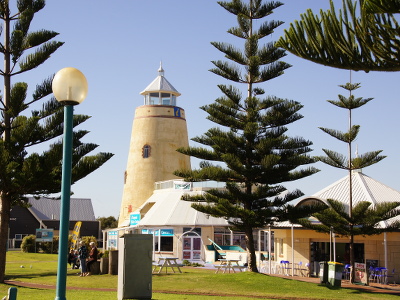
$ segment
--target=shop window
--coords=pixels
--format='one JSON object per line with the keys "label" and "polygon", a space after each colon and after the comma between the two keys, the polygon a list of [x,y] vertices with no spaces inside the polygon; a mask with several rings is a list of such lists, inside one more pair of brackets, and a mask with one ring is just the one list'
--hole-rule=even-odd
{"label": "shop window", "polygon": [[231,244],[230,240],[231,231],[228,229],[221,227],[216,227],[214,231],[214,242],[218,245],[229,245]]}
{"label": "shop window", "polygon": [[245,234],[244,233],[240,233],[234,232],[233,237],[233,245],[235,245],[239,246],[244,249],[248,248],[246,246]]}
{"label": "shop window", "polygon": [[161,239],[160,243],[161,243],[159,251],[173,251],[173,237],[161,237]]}
{"label": "shop window", "polygon": [[214,242],[219,245],[236,245],[240,246],[244,249],[246,249],[245,240],[245,234],[242,232],[231,231],[228,229],[220,227],[214,229]]}
{"label": "shop window", "polygon": [[[269,232],[265,231],[262,231],[261,234],[257,233],[259,232],[254,232],[253,234],[254,244],[256,251],[268,251],[269,248],[268,247],[269,243],[271,243],[271,250],[273,253],[274,249],[274,242],[273,244],[274,238],[274,233],[275,232],[271,231],[271,237],[270,241],[268,240]],[[259,240],[259,235],[260,237],[260,242],[259,244],[258,238]],[[260,244],[261,247],[261,249],[258,249]]]}

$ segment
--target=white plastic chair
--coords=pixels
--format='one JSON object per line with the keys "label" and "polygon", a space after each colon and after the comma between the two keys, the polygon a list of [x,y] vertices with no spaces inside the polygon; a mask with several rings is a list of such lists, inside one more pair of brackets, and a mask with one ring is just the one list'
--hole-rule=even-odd
{"label": "white plastic chair", "polygon": [[386,281],[387,285],[389,281],[389,278],[393,278],[393,284],[396,285],[395,279],[396,273],[395,269],[391,269],[393,270],[389,273],[387,273],[386,279],[387,283]]}

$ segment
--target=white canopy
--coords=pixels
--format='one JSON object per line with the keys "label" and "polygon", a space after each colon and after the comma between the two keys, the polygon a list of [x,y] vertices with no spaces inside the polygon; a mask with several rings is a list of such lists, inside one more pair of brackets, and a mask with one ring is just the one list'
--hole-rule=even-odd
{"label": "white canopy", "polygon": [[188,226],[192,227],[197,226],[229,226],[227,221],[222,218],[215,218],[197,211],[191,207],[192,202],[181,200],[182,195],[185,193],[195,193],[182,190],[166,189],[162,189],[160,190],[155,190],[153,194],[143,205],[140,210],[145,211],[150,207],[151,207],[137,225],[139,227],[183,226]]}

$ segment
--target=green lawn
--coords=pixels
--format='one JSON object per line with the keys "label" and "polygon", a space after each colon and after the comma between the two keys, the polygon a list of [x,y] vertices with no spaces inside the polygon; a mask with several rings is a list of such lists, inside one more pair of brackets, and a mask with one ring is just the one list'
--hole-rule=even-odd
{"label": "green lawn", "polygon": [[[183,273],[155,275],[153,277],[153,300],[175,300],[185,299],[189,300],[232,299],[239,300],[260,298],[265,299],[358,299],[398,299],[398,296],[361,292],[357,290],[332,288],[312,283],[303,282],[247,272],[232,274],[216,274],[211,270],[183,267]],[[13,251],[7,253],[6,279],[11,280],[49,285],[56,285],[57,255],[47,254],[31,254]],[[117,299],[117,275],[100,275],[85,277],[77,277],[78,270],[68,270],[67,287],[77,287],[113,289],[112,291],[67,290],[67,299],[79,300],[102,299]],[[54,289],[35,289],[18,287],[18,299],[39,299],[43,300],[54,299],[56,294]],[[0,299],[7,294],[7,290],[11,286],[4,284],[0,284]],[[171,294],[165,292],[176,292]]]}

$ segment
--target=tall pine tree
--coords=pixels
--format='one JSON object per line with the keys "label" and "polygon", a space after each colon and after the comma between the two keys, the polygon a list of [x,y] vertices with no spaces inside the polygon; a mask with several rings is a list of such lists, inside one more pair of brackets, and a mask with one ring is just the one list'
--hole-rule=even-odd
{"label": "tall pine tree", "polygon": [[360,88],[360,84],[348,83],[340,86],[349,93],[349,98],[339,94],[338,100],[328,100],[328,102],[340,108],[348,110],[348,121],[349,127],[347,132],[342,132],[337,130],[321,127],[319,128],[331,136],[347,144],[347,155],[343,155],[333,150],[323,149],[326,155],[318,157],[319,160],[331,166],[349,171],[349,202],[348,206],[334,199],[327,199],[328,208],[312,215],[322,224],[313,224],[308,219],[304,219],[297,221],[303,226],[321,232],[330,233],[332,228],[337,235],[349,237],[350,262],[352,269],[350,280],[353,284],[355,276],[354,269],[354,236],[360,235],[364,236],[369,235],[379,234],[383,232],[398,231],[400,225],[399,221],[387,222],[385,227],[380,226],[380,222],[389,220],[400,214],[400,203],[396,202],[382,202],[374,206],[369,201],[361,201],[353,205],[353,198],[352,175],[355,170],[360,170],[380,161],[386,157],[381,155],[382,150],[368,152],[362,155],[352,156],[352,143],[357,137],[361,126],[352,124],[352,111],[368,103],[372,98],[365,99],[360,97],[355,97],[353,92]]}
{"label": "tall pine tree", "polygon": [[[215,66],[212,72],[234,82],[245,86],[246,91],[244,97],[237,87],[230,85],[218,85],[223,95],[212,104],[201,107],[208,115],[208,119],[220,126],[209,129],[204,135],[191,139],[205,147],[190,147],[177,151],[203,160],[198,170],[179,170],[174,174],[190,181],[212,180],[226,183],[226,190],[210,189],[200,198],[186,196],[184,200],[199,201],[192,206],[197,210],[217,217],[226,218],[233,229],[244,232],[249,256],[249,271],[257,272],[253,230],[280,221],[291,220],[309,214],[314,208],[310,207],[295,209],[289,202],[303,195],[300,190],[288,191],[281,183],[297,180],[316,173],[318,170],[310,166],[301,167],[315,162],[309,155],[311,142],[299,137],[292,138],[286,135],[288,125],[302,118],[298,111],[303,107],[299,102],[271,96],[263,96],[265,92],[259,84],[281,76],[290,65],[279,60],[286,55],[284,51],[275,47],[274,43],[260,44],[263,38],[272,34],[282,21],[265,21],[264,18],[272,14],[273,10],[281,6],[281,2],[266,2],[259,0],[244,1],[240,0],[233,0],[229,2],[222,1],[218,2],[223,8],[237,17],[238,26],[231,28],[227,32],[244,41],[243,51],[231,44],[216,42],[211,43],[231,61],[212,61]],[[261,23],[259,27],[255,27],[255,20]]]}
{"label": "tall pine tree", "polygon": [[[62,142],[59,138],[63,133],[63,109],[53,97],[49,97],[52,93],[51,86],[53,75],[36,86],[31,99],[27,99],[28,84],[23,82],[16,82],[12,84],[12,77],[36,68],[46,61],[63,43],[52,40],[59,34],[53,31],[45,30],[30,32],[29,28],[34,17],[45,5],[45,0],[20,0],[16,1],[17,12],[11,12],[8,0],[0,0],[0,18],[3,22],[2,31],[3,43],[0,43],[0,51],[4,59],[4,68],[0,70],[0,74],[4,80],[4,87],[0,103],[0,210],[0,282],[4,281],[10,210],[13,205],[25,205],[24,195],[48,195],[60,192],[61,182]],[[72,183],[84,177],[97,169],[112,157],[112,153],[100,153],[91,156],[87,155],[98,147],[95,143],[84,143],[80,140],[89,132],[84,130],[80,130],[74,133]],[[50,142],[54,141],[44,153],[27,152],[34,146],[46,142]],[[83,115],[74,115],[74,127],[86,121],[90,117]],[[28,112],[29,106],[43,102],[41,109]]]}

